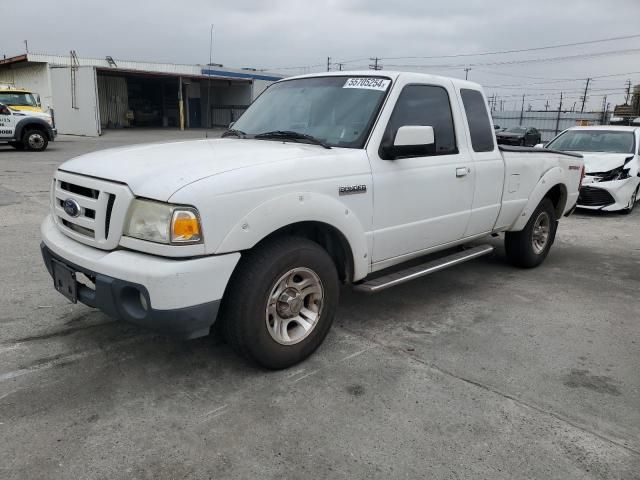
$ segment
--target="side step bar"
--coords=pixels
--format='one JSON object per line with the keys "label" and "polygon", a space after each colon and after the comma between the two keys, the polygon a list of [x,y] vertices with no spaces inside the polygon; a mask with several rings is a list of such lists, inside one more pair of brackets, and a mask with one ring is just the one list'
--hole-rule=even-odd
{"label": "side step bar", "polygon": [[366,293],[375,293],[395,286],[465,262],[493,252],[494,247],[490,245],[481,245],[466,250],[413,267],[358,284],[352,288],[356,291]]}

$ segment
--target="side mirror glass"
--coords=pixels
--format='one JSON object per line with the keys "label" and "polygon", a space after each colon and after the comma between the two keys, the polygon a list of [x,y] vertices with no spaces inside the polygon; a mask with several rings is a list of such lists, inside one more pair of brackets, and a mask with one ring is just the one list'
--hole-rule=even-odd
{"label": "side mirror glass", "polygon": [[393,145],[384,147],[383,152],[384,158],[392,160],[398,158],[405,157],[424,156],[435,153],[435,134],[432,126],[402,126],[397,131],[394,138]]}
{"label": "side mirror glass", "polygon": [[40,95],[36,93],[35,95],[36,103],[38,107],[41,107],[41,100]]}

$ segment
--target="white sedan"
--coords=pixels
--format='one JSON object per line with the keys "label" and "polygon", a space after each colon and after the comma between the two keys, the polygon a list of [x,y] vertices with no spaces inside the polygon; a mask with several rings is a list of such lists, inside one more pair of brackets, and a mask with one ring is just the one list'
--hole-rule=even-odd
{"label": "white sedan", "polygon": [[562,132],[546,145],[545,148],[562,151],[580,153],[584,156],[585,174],[577,206],[584,209],[631,212],[638,200],[640,187],[640,160],[639,156],[640,136],[640,128],[619,126],[595,126],[593,127],[572,127]]}

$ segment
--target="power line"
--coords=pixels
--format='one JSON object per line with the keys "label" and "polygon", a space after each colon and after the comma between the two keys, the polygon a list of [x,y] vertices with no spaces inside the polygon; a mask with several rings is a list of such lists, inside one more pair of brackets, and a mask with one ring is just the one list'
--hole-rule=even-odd
{"label": "power line", "polygon": [[[552,80],[545,82],[532,82],[516,84],[487,85],[485,85],[485,88],[493,88],[518,87],[530,85],[539,85],[546,84],[561,83],[573,81],[585,81],[586,77],[577,78],[560,80]],[[611,74],[604,75],[590,76],[590,78],[595,79],[609,78],[614,77],[640,74],[640,70],[635,72],[631,72]]]}
{"label": "power line", "polygon": [[443,68],[447,67],[458,68],[497,65],[518,65],[530,63],[539,63],[561,61],[570,61],[576,59],[592,58],[606,56],[622,55],[636,53],[640,52],[640,48],[635,48],[631,49],[615,50],[610,51],[586,53],[581,54],[553,57],[547,57],[531,59],[514,60],[494,62],[477,63],[469,64],[440,64],[436,65],[416,64],[390,64],[389,67],[414,68]]}
{"label": "power line", "polygon": [[414,56],[392,57],[383,57],[382,60],[415,59],[430,59],[453,58],[476,56],[483,56],[505,54],[544,50],[583,45],[636,38],[640,38],[640,34],[634,34],[632,35],[620,36],[586,41],[552,45],[537,47],[487,52],[477,53],[467,53],[447,55],[431,56]]}

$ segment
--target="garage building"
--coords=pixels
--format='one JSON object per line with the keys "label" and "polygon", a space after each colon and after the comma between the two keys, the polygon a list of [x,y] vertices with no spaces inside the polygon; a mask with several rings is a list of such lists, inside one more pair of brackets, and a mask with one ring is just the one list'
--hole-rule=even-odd
{"label": "garage building", "polygon": [[264,89],[283,76],[249,69],[232,69],[217,65],[192,65],[129,61],[106,57],[102,59],[79,57],[72,52],[67,56],[29,53],[0,60],[0,83],[7,83],[28,89],[40,96],[43,109],[52,109],[58,133],[92,136],[99,136],[104,129],[147,127],[188,128],[225,127],[235,120]]}

